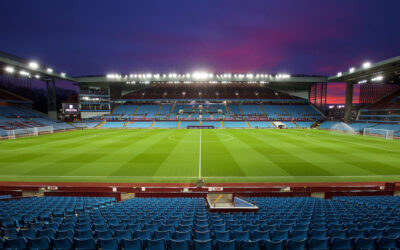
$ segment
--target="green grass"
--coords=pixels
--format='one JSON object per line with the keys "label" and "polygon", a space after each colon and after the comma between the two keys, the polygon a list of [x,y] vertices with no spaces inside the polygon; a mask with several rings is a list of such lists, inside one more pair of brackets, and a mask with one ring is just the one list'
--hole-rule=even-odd
{"label": "green grass", "polygon": [[[236,130],[232,129],[210,130],[153,130],[149,129],[135,130],[110,130],[91,130],[77,131],[0,141],[0,181],[7,181],[133,182],[193,182],[199,178],[199,164],[201,160],[201,176],[208,182],[320,182],[353,181],[391,181],[400,180],[400,141],[354,135],[346,135],[327,131],[311,130]],[[200,132],[201,134],[201,159],[200,158]]]}

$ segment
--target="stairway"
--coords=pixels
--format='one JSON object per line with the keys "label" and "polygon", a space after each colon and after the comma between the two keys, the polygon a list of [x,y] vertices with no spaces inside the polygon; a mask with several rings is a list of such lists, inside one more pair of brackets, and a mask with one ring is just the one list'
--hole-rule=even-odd
{"label": "stairway", "polygon": [[224,126],[223,121],[220,121],[222,129],[223,127],[224,129]]}
{"label": "stairway", "polygon": [[94,127],[94,128],[98,129],[96,128],[101,128],[106,122],[107,121],[104,121]]}
{"label": "stairway", "polygon": [[153,128],[155,124],[155,122],[154,120],[150,128]]}

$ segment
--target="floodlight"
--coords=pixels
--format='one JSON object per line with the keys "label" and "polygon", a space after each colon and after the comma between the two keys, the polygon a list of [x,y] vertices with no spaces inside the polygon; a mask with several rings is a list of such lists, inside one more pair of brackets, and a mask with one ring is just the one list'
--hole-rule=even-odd
{"label": "floodlight", "polygon": [[359,84],[367,83],[367,80],[362,80],[357,83]]}
{"label": "floodlight", "polygon": [[380,76],[377,76],[371,79],[371,81],[377,82],[378,81],[382,81],[383,80],[383,76],[379,75]]}
{"label": "floodlight", "polygon": [[40,77],[40,75],[36,74],[35,77],[37,79],[41,78]]}
{"label": "floodlight", "polygon": [[6,68],[5,66],[5,71],[8,73],[14,73],[14,71],[15,71],[13,67],[9,66],[7,66]]}
{"label": "floodlight", "polygon": [[342,72],[338,72],[337,75],[337,77],[341,77],[342,76]]}
{"label": "floodlight", "polygon": [[364,62],[362,66],[363,66],[364,69],[370,68],[371,67],[371,63],[369,62]]}
{"label": "floodlight", "polygon": [[192,75],[193,78],[196,79],[207,79],[209,76],[212,77],[212,74],[209,75],[208,73],[204,72],[194,72]]}
{"label": "floodlight", "polygon": [[61,77],[65,78],[66,77],[66,73],[62,72],[60,73]]}
{"label": "floodlight", "polygon": [[39,64],[37,62],[33,61],[32,60],[29,64],[29,66],[31,69],[35,69],[35,70],[39,68]]}
{"label": "floodlight", "polygon": [[51,68],[47,68],[47,72],[50,73],[54,72],[53,71],[53,69]]}
{"label": "floodlight", "polygon": [[353,73],[355,70],[354,66],[353,68],[352,66],[349,70],[350,73]]}
{"label": "floodlight", "polygon": [[249,74],[246,75],[246,77],[251,79],[255,76],[254,75],[249,73]]}
{"label": "floodlight", "polygon": [[29,76],[30,75],[29,72],[27,72],[22,70],[18,73],[20,73],[20,75],[25,76]]}

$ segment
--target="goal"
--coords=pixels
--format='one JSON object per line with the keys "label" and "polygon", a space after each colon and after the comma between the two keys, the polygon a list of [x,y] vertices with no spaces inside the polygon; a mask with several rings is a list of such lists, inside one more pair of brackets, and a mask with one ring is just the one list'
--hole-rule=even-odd
{"label": "goal", "polygon": [[36,136],[37,136],[41,133],[53,133],[54,131],[53,126],[45,126],[43,127],[38,127],[21,129],[9,130],[7,130],[7,133],[8,139],[15,139],[19,137]]}
{"label": "goal", "polygon": [[377,136],[381,136],[385,138],[386,139],[393,139],[394,135],[394,131],[393,130],[381,129],[368,128],[364,128],[363,135]]}

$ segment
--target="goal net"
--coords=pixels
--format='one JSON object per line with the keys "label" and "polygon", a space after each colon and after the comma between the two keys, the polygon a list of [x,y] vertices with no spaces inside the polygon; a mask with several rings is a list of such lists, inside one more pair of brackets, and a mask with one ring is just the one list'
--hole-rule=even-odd
{"label": "goal net", "polygon": [[394,135],[394,131],[393,130],[381,129],[368,128],[364,128],[363,135],[380,136],[384,137],[386,139],[393,139]]}
{"label": "goal net", "polygon": [[7,130],[7,133],[8,139],[15,139],[19,137],[36,136],[37,136],[41,133],[53,133],[54,131],[53,127],[51,126],[46,126],[42,127],[38,127],[21,129],[9,130]]}

